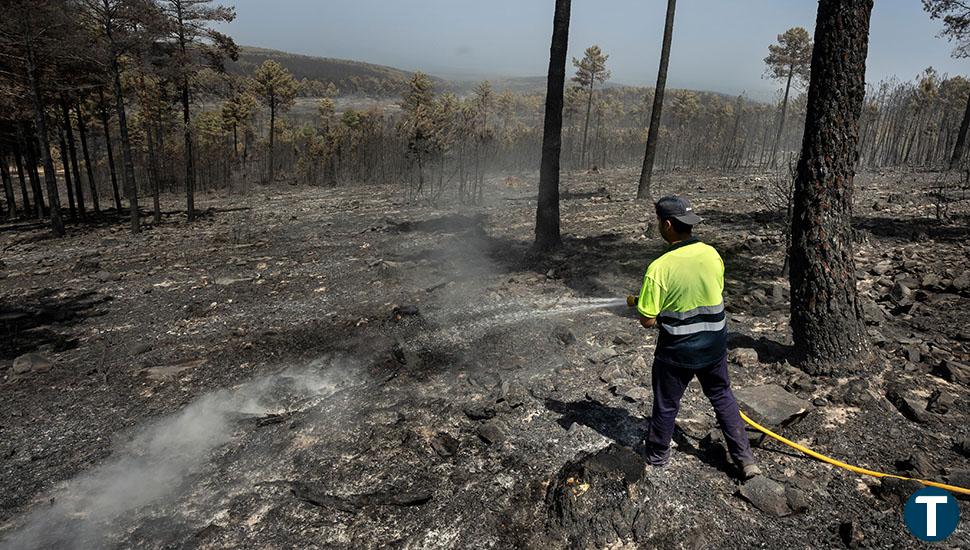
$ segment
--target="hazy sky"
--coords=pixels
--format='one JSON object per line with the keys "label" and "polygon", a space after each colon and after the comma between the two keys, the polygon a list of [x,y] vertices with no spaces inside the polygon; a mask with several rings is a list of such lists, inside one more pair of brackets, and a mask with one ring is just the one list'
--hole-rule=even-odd
{"label": "hazy sky", "polygon": [[[313,55],[360,60],[448,77],[519,76],[544,75],[547,68],[554,0],[226,0],[237,8],[237,19],[225,28],[239,43]],[[677,7],[668,86],[747,94],[767,100],[779,86],[762,78],[767,45],[790,26],[802,26],[813,32],[817,3],[811,0],[681,0]],[[573,0],[569,54],[578,57],[589,44],[599,44],[608,54],[614,82],[651,85],[655,81],[666,0]],[[872,19],[867,80],[871,83],[892,75],[909,80],[930,64],[943,74],[970,74],[970,61],[949,58],[952,45],[937,36],[941,22],[928,20],[919,0],[877,0]]]}

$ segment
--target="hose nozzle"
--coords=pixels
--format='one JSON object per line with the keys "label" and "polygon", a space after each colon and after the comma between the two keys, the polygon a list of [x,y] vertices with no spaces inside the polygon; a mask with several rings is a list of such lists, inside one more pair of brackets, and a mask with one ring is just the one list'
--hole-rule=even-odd
{"label": "hose nozzle", "polygon": [[636,307],[638,301],[638,297],[634,295],[628,295],[626,298],[626,302],[629,307]]}

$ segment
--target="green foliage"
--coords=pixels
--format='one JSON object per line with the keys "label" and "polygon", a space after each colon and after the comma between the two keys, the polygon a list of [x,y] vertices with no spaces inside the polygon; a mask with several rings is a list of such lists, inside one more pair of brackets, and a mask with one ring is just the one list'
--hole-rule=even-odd
{"label": "green foliage", "polygon": [[967,2],[960,0],[923,0],[923,6],[932,19],[942,19],[944,26],[941,35],[951,41],[956,42],[956,46],[952,53],[953,57],[963,58],[970,57],[970,6]]}
{"label": "green foliage", "polygon": [[267,60],[257,68],[252,77],[252,93],[263,103],[273,110],[286,111],[292,106],[299,89],[298,84],[290,72],[274,60]]}
{"label": "green foliage", "polygon": [[586,87],[591,88],[595,82],[603,83],[610,78],[611,72],[605,67],[609,56],[603,53],[598,45],[593,45],[585,50],[583,59],[579,60],[573,57],[572,62],[576,69],[576,73],[572,80],[582,87]]}
{"label": "green foliage", "polygon": [[794,84],[805,84],[809,81],[811,60],[813,45],[812,40],[808,32],[803,27],[794,27],[777,36],[777,44],[768,45],[769,54],[764,60],[767,66],[766,73],[770,78],[785,81],[791,76]]}

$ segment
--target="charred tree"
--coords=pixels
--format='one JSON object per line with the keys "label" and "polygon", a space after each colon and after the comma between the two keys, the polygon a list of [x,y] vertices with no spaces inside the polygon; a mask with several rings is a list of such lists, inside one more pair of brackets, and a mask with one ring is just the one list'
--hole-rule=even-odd
{"label": "charred tree", "polygon": [[865,64],[868,46],[869,23],[874,0],[820,0],[815,31],[815,47],[812,58],[805,131],[794,191],[790,279],[791,289],[791,318],[796,360],[807,372],[821,375],[843,370],[855,370],[869,352],[861,305],[857,295],[851,221],[854,167],[858,152],[859,119],[865,94]]}
{"label": "charred tree", "polygon": [[559,197],[560,159],[562,140],[562,121],[565,75],[571,4],[571,0],[556,0],[547,82],[547,89],[544,119],[535,236],[535,247],[540,250],[548,250],[561,245]]}
{"label": "charred tree", "polygon": [[86,212],[81,177],[71,121],[70,112],[67,100],[62,97],[60,103],[62,113],[64,137],[66,141],[68,158],[70,162],[70,166],[74,188],[74,193],[76,200],[78,216],[82,222],[86,220]]}
{"label": "charred tree", "polygon": [[652,171],[656,154],[658,136],[669,61],[675,12],[676,0],[668,0],[667,7],[663,40],[657,80],[644,157],[637,192],[637,199],[647,199],[651,197],[651,183]]}
{"label": "charred tree", "polygon": [[99,89],[99,111],[104,133],[105,145],[107,162],[109,170],[115,207],[117,212],[120,213],[122,208],[114,158],[112,141],[110,136],[109,119],[108,111],[102,89]]}
{"label": "charred tree", "polygon": [[87,130],[80,102],[75,105],[75,111],[77,118],[78,132],[82,150],[86,174],[88,181],[92,202],[92,206],[96,214],[100,214],[99,196],[88,146],[87,134]]}

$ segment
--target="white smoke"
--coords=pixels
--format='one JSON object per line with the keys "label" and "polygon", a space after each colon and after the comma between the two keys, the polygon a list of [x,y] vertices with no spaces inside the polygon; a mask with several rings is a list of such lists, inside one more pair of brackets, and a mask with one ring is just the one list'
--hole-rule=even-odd
{"label": "white smoke", "polygon": [[210,454],[233,437],[234,427],[240,420],[266,414],[292,412],[292,406],[306,408],[347,385],[351,377],[345,368],[333,369],[328,362],[318,361],[308,368],[297,371],[287,371],[203,396],[176,413],[139,430],[133,438],[103,464],[73,479],[50,495],[51,505],[34,510],[20,521],[17,528],[0,541],[0,549],[67,548],[85,549],[102,547],[107,544],[107,533],[119,518],[142,507],[175,498],[184,491],[190,476],[204,466]]}

